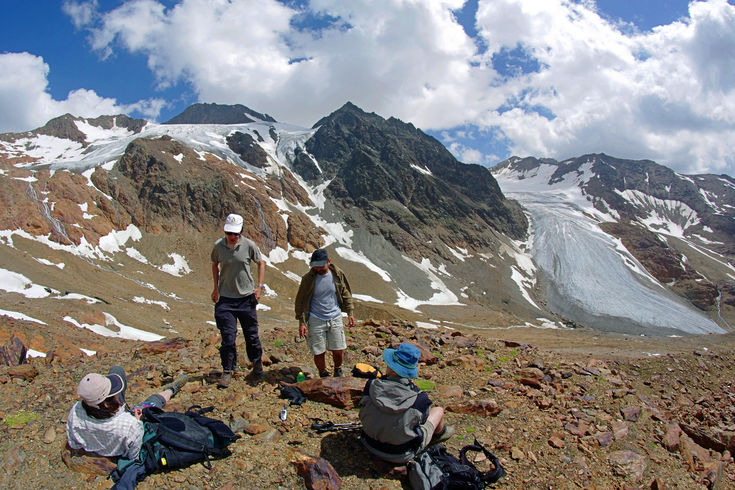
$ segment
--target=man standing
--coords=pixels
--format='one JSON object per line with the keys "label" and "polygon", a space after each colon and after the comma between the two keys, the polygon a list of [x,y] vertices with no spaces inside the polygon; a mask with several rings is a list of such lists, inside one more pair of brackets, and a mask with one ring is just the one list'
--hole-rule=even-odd
{"label": "man standing", "polygon": [[[215,304],[215,320],[222,337],[220,351],[223,373],[217,385],[221,388],[227,388],[231,382],[232,375],[237,366],[236,338],[237,334],[237,323],[239,319],[245,339],[247,355],[253,366],[251,376],[261,376],[263,372],[262,359],[262,347],[259,339],[256,307],[261,296],[264,277],[265,263],[257,246],[254,242],[242,236],[243,218],[236,214],[229,214],[226,219],[224,227],[225,237],[219,239],[214,245],[211,255],[214,288],[210,297]],[[258,277],[256,283],[251,273],[250,262],[258,263]]]}
{"label": "man standing", "polygon": [[350,286],[344,273],[331,262],[325,249],[317,249],[312,254],[310,264],[311,269],[302,278],[295,302],[295,314],[299,324],[299,337],[306,336],[308,330],[308,344],[321,378],[330,374],[326,369],[325,350],[331,351],[334,365],[334,375],[338,377],[343,376],[342,364],[346,342],[341,312],[347,313],[349,327],[354,326],[353,303]]}

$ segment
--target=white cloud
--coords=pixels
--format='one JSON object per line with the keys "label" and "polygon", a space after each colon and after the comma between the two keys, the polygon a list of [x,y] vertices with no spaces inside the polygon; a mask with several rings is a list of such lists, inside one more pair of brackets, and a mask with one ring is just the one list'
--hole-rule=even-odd
{"label": "white cloud", "polygon": [[604,152],[624,158],[649,158],[686,173],[725,171],[732,174],[735,167],[734,140],[735,100],[735,7],[722,0],[691,3],[689,20],[659,27],[650,32],[625,34],[617,26],[607,22],[586,6],[561,0],[543,1],[494,0],[480,2],[478,20],[482,34],[492,51],[521,44],[536,57],[543,67],[540,71],[506,83],[501,90],[511,91],[528,106],[544,106],[557,116],[551,120],[520,108],[503,113],[490,112],[483,124],[499,126],[514,143],[515,154],[565,158],[591,152]]}
{"label": "white cloud", "polygon": [[[309,0],[302,11],[275,0],[182,0],[176,3],[151,0],[131,0],[110,11],[101,10],[97,1],[66,2],[63,7],[75,26],[89,29],[92,47],[112,61],[117,49],[144,56],[161,89],[183,84],[205,102],[242,103],[284,121],[309,126],[347,101],[386,117],[394,116],[426,130],[456,130],[462,127],[477,134],[500,135],[514,154],[562,159],[590,152],[605,152],[622,158],[649,158],[684,173],[718,172],[735,173],[735,7],[724,0],[693,1],[687,18],[643,32],[630,24],[614,23],[598,14],[594,0],[479,0],[475,26],[480,39],[469,38],[452,13],[464,6],[464,0],[383,0],[378,8],[371,0]],[[32,55],[26,55],[22,85],[0,81],[0,104],[4,114],[58,115],[62,111],[82,115],[82,111],[106,106],[134,109],[154,118],[165,103],[158,98],[124,106],[83,89],[72,92],[66,101],[53,101],[46,91],[48,66]],[[477,153],[478,149],[496,146],[457,141],[454,151],[466,160],[491,163],[495,155]],[[502,70],[496,61],[508,52],[527,60]]]}
{"label": "white cloud", "polygon": [[22,53],[0,53],[0,128],[0,132],[20,132],[40,127],[53,118],[66,113],[81,117],[92,117],[124,113],[128,113],[135,110],[153,117],[157,116],[164,102],[160,99],[149,99],[129,105],[120,104],[113,98],[101,97],[92,90],[78,89],[70,91],[65,100],[54,100],[48,91],[48,79],[49,67],[41,57],[26,52]]}

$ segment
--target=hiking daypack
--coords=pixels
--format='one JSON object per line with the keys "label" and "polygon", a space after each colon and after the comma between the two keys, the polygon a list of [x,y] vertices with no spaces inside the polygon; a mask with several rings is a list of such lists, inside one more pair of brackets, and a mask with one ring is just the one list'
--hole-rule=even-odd
{"label": "hiking daypack", "polygon": [[[463,447],[460,451],[458,458],[448,453],[445,446],[438,444],[430,446],[419,454],[407,464],[409,482],[413,490],[466,490],[483,489],[488,485],[494,483],[504,476],[505,472],[496,457],[475,439],[474,443]],[[494,470],[483,472],[479,471],[466,455],[468,451],[482,452],[494,466]]]}
{"label": "hiking daypack", "polygon": [[356,363],[352,371],[352,376],[354,377],[372,379],[377,378],[381,378],[383,375],[381,371],[375,366],[365,363]]}
{"label": "hiking daypack", "polygon": [[211,468],[210,458],[220,458],[230,454],[228,445],[240,438],[222,421],[203,416],[203,414],[212,411],[213,407],[203,408],[194,405],[184,413],[172,411],[166,412],[156,407],[143,408],[143,416],[146,423],[146,430],[139,459],[144,463],[147,474],[185,467],[201,461],[207,468]]}

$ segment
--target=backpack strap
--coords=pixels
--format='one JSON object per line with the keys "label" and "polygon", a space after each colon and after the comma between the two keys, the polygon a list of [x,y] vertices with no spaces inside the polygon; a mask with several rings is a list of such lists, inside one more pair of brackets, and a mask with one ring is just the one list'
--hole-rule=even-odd
{"label": "backpack strap", "polygon": [[203,408],[199,405],[192,405],[185,411],[186,415],[191,416],[198,415],[200,416],[213,411],[215,407],[211,406]]}
{"label": "backpack strap", "polygon": [[491,461],[495,468],[494,470],[483,472],[478,472],[483,482],[487,484],[491,484],[496,482],[506,474],[497,457],[487,449],[475,438],[474,443],[463,447],[460,451],[459,458],[462,463],[475,468],[474,464],[467,459],[466,455],[467,451],[472,451],[481,452]]}

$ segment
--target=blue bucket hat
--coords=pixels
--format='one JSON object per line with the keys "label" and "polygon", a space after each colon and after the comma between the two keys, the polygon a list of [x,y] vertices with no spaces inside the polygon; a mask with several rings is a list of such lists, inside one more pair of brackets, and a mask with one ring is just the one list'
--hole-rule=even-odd
{"label": "blue bucket hat", "polygon": [[415,346],[409,343],[401,343],[397,349],[386,348],[383,354],[384,360],[390,369],[400,376],[406,378],[416,378],[418,375],[417,365],[421,355],[420,350]]}

